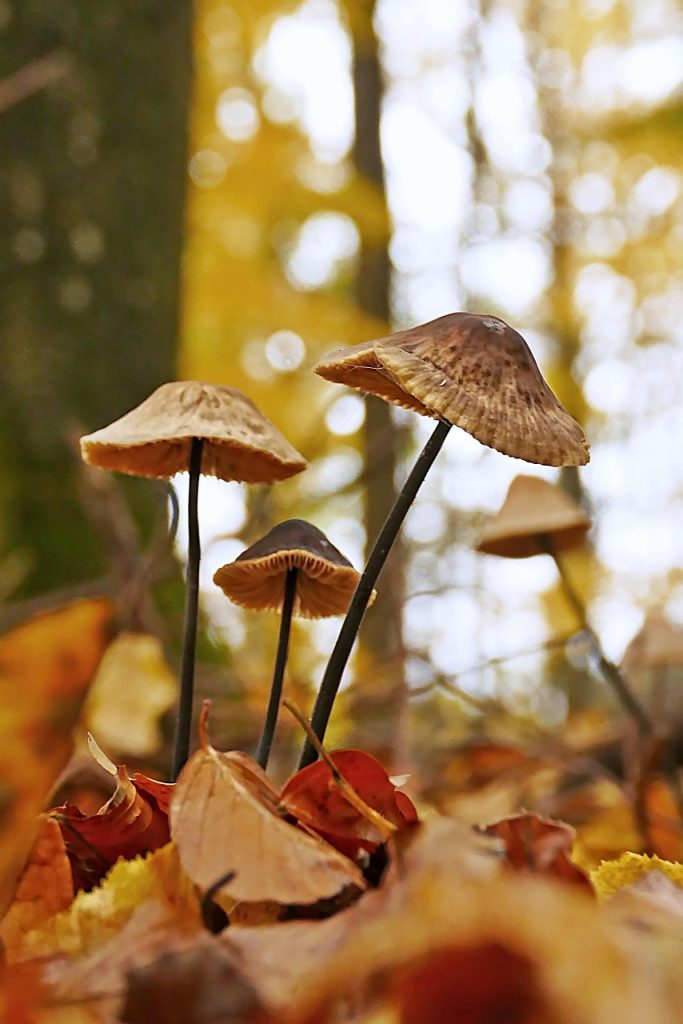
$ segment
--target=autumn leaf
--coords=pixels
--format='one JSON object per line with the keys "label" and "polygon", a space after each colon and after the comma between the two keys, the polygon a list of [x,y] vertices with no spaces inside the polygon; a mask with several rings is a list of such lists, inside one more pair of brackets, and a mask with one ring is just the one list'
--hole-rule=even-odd
{"label": "autumn leaf", "polygon": [[0,775],[2,779],[0,863],[0,912],[5,908],[13,893],[32,839],[36,818],[55,779],[66,763],[71,749],[71,733],[84,696],[108,642],[112,610],[111,604],[105,600],[78,601],[55,611],[44,613],[0,638],[0,694],[3,710],[0,732]]}
{"label": "autumn leaf", "polygon": [[588,876],[572,862],[570,855],[576,831],[565,823],[546,818],[534,813],[525,812],[504,819],[487,826],[485,830],[487,834],[501,839],[504,844],[507,862],[514,870],[546,875],[580,886],[592,893],[592,887]]}
{"label": "autumn leaf", "polygon": [[177,683],[165,661],[161,644],[157,637],[145,634],[123,633],[114,640],[105,653],[83,709],[82,721],[83,727],[98,738],[98,742],[107,749],[116,753],[140,758],[148,757],[157,752],[161,744],[159,718],[172,707],[177,695]]}
{"label": "autumn leaf", "polygon": [[221,1020],[236,1024],[249,1024],[258,1020],[259,1024],[267,1024],[267,1019],[254,989],[236,969],[224,949],[217,945],[204,945],[170,953],[145,966],[132,969],[128,975],[128,989],[120,1014],[120,1020],[126,1024],[213,1024]]}
{"label": "autumn leaf", "polygon": [[173,784],[161,783],[136,773],[131,780],[125,766],[111,766],[111,771],[115,772],[117,781],[115,792],[96,814],[86,815],[73,805],[67,803],[51,812],[60,824],[67,849],[73,868],[77,888],[89,887],[99,881],[119,858],[130,859],[157,849],[169,842],[168,808]]}
{"label": "autumn leaf", "polygon": [[[371,822],[352,806],[334,779],[329,766],[322,759],[297,772],[286,784],[280,794],[280,804],[297,820],[313,830],[338,850],[353,858],[362,850],[373,852],[385,838]],[[369,807],[376,811],[387,821],[398,828],[417,820],[417,813],[411,800],[394,785],[385,769],[376,758],[360,750],[341,750],[330,753],[330,758],[345,780]]]}
{"label": "autumn leaf", "polygon": [[178,926],[189,923],[196,931],[200,926],[199,906],[194,887],[183,871],[174,844],[170,843],[145,857],[118,861],[99,886],[88,892],[80,892],[68,909],[47,919],[37,927],[18,937],[16,947],[6,950],[11,961],[50,956],[58,952],[73,956],[89,956],[119,934],[139,907],[147,902],[159,904],[166,909],[168,917]]}
{"label": "autumn leaf", "polygon": [[[511,1020],[532,1024],[578,1023],[585,1024],[642,1024],[643,1019],[672,1024],[677,1020],[655,975],[639,969],[645,940],[634,935],[628,944],[612,927],[597,904],[586,899],[577,889],[532,876],[507,873],[486,880],[470,879],[467,885],[443,872],[423,875],[405,889],[404,898],[386,903],[383,913],[357,925],[350,940],[339,946],[309,976],[300,1012],[305,1024],[332,1024],[343,1005],[353,1004],[358,1020],[380,1020],[398,1024],[421,1021],[439,1024],[457,1020],[498,1023],[504,1008]],[[522,980],[516,984],[514,966],[518,966]],[[473,987],[473,974],[483,983]],[[419,992],[418,985],[433,985]]]}
{"label": "autumn leaf", "polygon": [[21,935],[41,924],[46,919],[66,909],[71,903],[75,894],[71,867],[59,825],[54,819],[43,814],[39,821],[38,829],[12,903],[0,925],[0,935],[6,948],[16,946]]}
{"label": "autumn leaf", "polygon": [[363,877],[353,863],[317,837],[308,834],[283,819],[276,793],[265,774],[254,760],[238,752],[221,753],[210,746],[206,737],[204,717],[201,729],[201,747],[188,762],[177,781],[170,809],[171,834],[177,844],[182,864],[188,875],[205,891],[228,871],[234,871],[234,878],[224,890],[234,900],[260,901],[271,900],[285,904],[305,904],[331,897],[347,886],[365,889]]}

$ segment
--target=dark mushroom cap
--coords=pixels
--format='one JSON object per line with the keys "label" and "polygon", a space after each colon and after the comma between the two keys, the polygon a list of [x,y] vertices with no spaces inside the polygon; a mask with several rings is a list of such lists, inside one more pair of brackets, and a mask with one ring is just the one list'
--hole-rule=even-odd
{"label": "dark mushroom cap", "polygon": [[683,629],[660,614],[652,614],[647,617],[641,629],[628,646],[624,655],[623,664],[627,669],[640,669],[683,666]]}
{"label": "dark mushroom cap", "polygon": [[582,429],[563,408],[545,382],[531,352],[521,335],[497,317],[461,312],[444,316],[423,325],[357,346],[334,351],[315,367],[315,372],[333,382],[346,384],[432,418],[446,420],[468,432],[482,443],[510,456],[545,465],[582,465],[589,461],[588,447]]}
{"label": "dark mushroom cap", "polygon": [[562,489],[540,478],[520,475],[512,481],[504,502],[499,511],[487,521],[476,545],[476,551],[513,558],[529,557],[547,552],[542,540],[543,535],[547,536],[556,551],[565,551],[581,546],[591,525],[585,511]]}
{"label": "dark mushroom cap", "polygon": [[294,614],[306,618],[317,618],[345,614],[360,576],[350,563],[316,526],[302,520],[290,519],[277,525],[263,537],[240,554],[236,560],[218,569],[212,579],[233,602],[251,610],[282,609],[286,572],[293,568],[299,569]]}
{"label": "dark mushroom cap", "polygon": [[168,478],[188,469],[192,438],[203,439],[202,473],[223,479],[252,483],[269,483],[288,478],[306,468],[307,463],[245,394],[228,386],[185,381],[163,384],[138,406],[108,426],[81,438],[81,452],[84,460],[94,466],[145,477]]}

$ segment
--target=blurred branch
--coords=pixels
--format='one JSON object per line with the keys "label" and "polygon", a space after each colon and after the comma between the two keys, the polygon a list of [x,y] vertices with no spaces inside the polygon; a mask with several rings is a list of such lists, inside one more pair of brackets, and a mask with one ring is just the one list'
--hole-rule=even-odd
{"label": "blurred branch", "polygon": [[59,49],[31,62],[12,74],[0,80],[0,114],[6,110],[63,78],[69,73],[73,64],[71,55],[65,49]]}

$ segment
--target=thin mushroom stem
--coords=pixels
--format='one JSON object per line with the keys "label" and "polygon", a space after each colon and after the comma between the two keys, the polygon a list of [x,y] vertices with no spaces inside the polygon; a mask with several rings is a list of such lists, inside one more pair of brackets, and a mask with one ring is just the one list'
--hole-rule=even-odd
{"label": "thin mushroom stem", "polygon": [[201,553],[198,516],[198,494],[201,469],[203,442],[201,438],[192,438],[189,465],[188,517],[188,554],[186,578],[186,593],[180,680],[180,693],[175,735],[172,770],[172,781],[176,780],[188,758],[192,715],[199,588],[199,570]]}
{"label": "thin mushroom stem", "polygon": [[[388,515],[371,551],[367,564],[358,583],[323,677],[311,720],[311,728],[321,743],[324,738],[327,726],[341,679],[376,582],[407,513],[411,506],[419,489],[445,441],[451,427],[450,423],[440,420],[426,443]],[[316,760],[317,753],[312,743],[307,738],[298,767],[304,767]]]}
{"label": "thin mushroom stem", "polygon": [[298,569],[290,568],[286,574],[279,637],[274,670],[267,712],[257,750],[256,760],[265,771],[269,759],[280,706],[284,676],[287,661],[292,617],[296,594]]}
{"label": "thin mushroom stem", "polygon": [[622,672],[604,653],[600,640],[588,621],[586,607],[570,580],[550,535],[541,533],[539,539],[544,551],[553,558],[566,596],[580,622],[582,628],[588,636],[594,648],[602,675],[612,687],[621,704],[634,721],[642,738],[654,733],[654,727],[651,719],[632,691]]}

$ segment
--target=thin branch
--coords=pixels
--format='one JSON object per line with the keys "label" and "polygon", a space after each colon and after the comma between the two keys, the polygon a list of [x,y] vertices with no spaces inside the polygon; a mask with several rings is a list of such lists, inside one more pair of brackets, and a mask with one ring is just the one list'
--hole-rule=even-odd
{"label": "thin branch", "polygon": [[0,80],[0,113],[16,105],[23,100],[41,91],[55,82],[64,78],[72,68],[73,62],[71,55],[65,50],[60,49],[34,60],[10,75]]}

